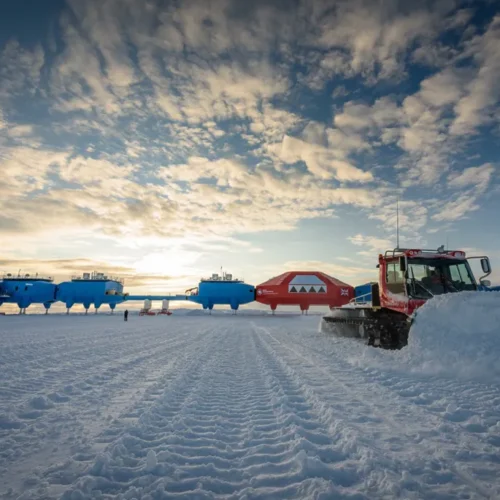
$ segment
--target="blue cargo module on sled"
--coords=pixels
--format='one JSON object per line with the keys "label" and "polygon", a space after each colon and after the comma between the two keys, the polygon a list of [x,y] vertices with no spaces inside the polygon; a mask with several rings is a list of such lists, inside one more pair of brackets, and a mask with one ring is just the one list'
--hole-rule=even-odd
{"label": "blue cargo module on sled", "polygon": [[52,303],[56,301],[57,286],[53,282],[52,278],[48,277],[30,276],[29,274],[14,276],[6,273],[0,281],[0,306],[4,303],[13,303],[18,305],[21,314],[25,314],[28,307],[33,303],[42,303],[47,312]]}
{"label": "blue cargo module on sled", "polygon": [[82,277],[73,277],[71,281],[61,283],[58,287],[57,300],[64,302],[66,305],[68,314],[70,308],[76,304],[82,304],[87,312],[93,303],[96,312],[102,304],[109,304],[112,312],[118,303],[123,302],[125,297],[123,293],[123,280],[105,275],[102,273],[92,272],[94,273],[83,273]]}
{"label": "blue cargo module on sled", "polygon": [[202,279],[197,287],[186,291],[189,300],[202,305],[204,309],[212,310],[215,305],[229,305],[233,311],[237,311],[240,305],[249,303],[255,301],[255,286],[244,283],[241,279],[233,279],[232,274],[223,273],[223,275],[213,274],[211,278]]}

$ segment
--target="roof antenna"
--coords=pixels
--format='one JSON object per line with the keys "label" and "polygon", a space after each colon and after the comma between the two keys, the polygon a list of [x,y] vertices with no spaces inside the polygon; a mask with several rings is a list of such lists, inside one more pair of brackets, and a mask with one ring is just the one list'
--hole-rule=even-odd
{"label": "roof antenna", "polygon": [[399,249],[399,198],[398,196],[397,203],[397,249]]}

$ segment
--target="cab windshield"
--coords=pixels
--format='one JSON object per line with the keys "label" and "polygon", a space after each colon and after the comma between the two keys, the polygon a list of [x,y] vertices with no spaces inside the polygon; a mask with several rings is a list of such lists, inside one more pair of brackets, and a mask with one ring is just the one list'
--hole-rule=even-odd
{"label": "cab windshield", "polygon": [[394,293],[405,293],[413,298],[420,299],[428,299],[435,295],[471,290],[476,290],[476,285],[471,271],[467,262],[453,259],[419,258],[412,258],[407,260],[407,268],[406,277],[400,270],[398,261],[388,263],[387,272],[387,278],[388,288]]}

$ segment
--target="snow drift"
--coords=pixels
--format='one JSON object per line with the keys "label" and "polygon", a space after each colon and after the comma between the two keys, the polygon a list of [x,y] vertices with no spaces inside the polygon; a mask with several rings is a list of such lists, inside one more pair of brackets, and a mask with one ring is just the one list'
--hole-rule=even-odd
{"label": "snow drift", "polygon": [[418,372],[430,375],[441,375],[492,382],[500,381],[500,302],[500,292],[462,292],[436,296],[419,309],[410,331],[408,345],[398,352],[384,351],[366,347],[363,355],[359,358],[350,360],[354,365],[386,365],[389,359],[395,369],[407,372]]}
{"label": "snow drift", "polygon": [[408,349],[404,356],[410,365],[431,373],[443,372],[462,377],[480,378],[485,380],[500,379],[500,312],[500,292],[481,293],[475,292],[464,292],[456,294],[448,294],[435,297],[418,310],[410,332]]}

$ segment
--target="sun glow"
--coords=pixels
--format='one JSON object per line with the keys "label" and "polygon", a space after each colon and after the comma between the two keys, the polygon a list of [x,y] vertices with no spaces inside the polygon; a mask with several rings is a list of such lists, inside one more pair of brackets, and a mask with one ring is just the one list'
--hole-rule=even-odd
{"label": "sun glow", "polygon": [[197,274],[198,272],[194,266],[201,256],[201,252],[185,251],[174,249],[167,252],[150,253],[146,255],[133,265],[137,273],[175,277]]}

